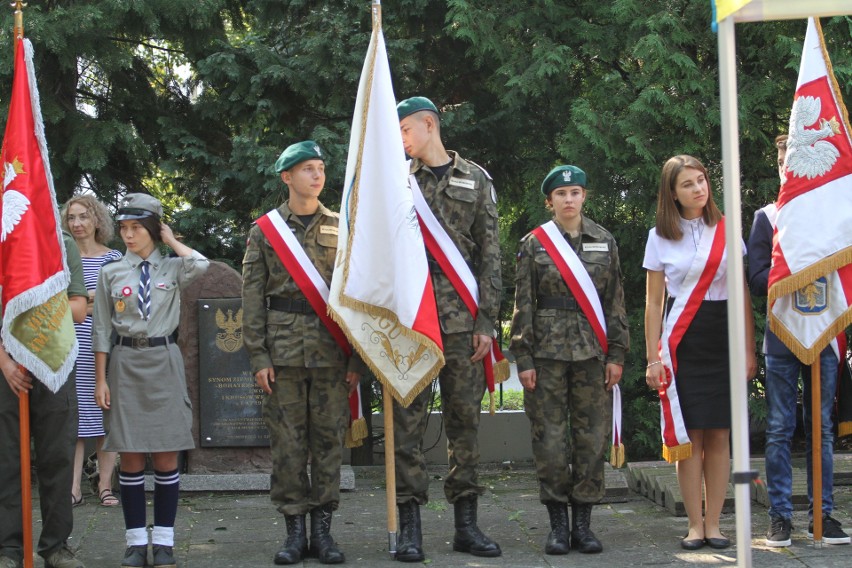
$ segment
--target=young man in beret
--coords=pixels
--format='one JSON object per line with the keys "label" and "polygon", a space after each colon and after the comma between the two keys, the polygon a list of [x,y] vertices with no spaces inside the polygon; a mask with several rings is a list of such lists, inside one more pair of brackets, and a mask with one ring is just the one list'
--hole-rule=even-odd
{"label": "young man in beret", "polygon": [[[477,314],[473,315],[431,253],[429,259],[441,327],[446,364],[439,377],[444,425],[448,443],[449,472],[445,478],[444,487],[446,498],[454,506],[455,522],[454,550],[485,557],[501,556],[501,548],[477,527],[477,502],[485,488],[479,483],[477,469],[479,461],[478,436],[481,401],[487,386],[483,358],[490,356],[501,291],[501,276],[496,194],[490,177],[482,168],[445,149],[441,139],[439,113],[434,104],[426,97],[414,97],[400,102],[397,108],[405,151],[411,158],[410,170],[427,204],[456,247],[475,278],[479,297]],[[429,479],[421,450],[431,392],[427,388],[406,409],[396,403],[394,415],[397,497],[400,525],[396,560],[415,562],[424,560],[419,507],[427,503]]]}
{"label": "young man in beret", "polygon": [[[309,551],[324,564],[344,563],[345,558],[330,535],[332,513],[338,507],[341,459],[350,390],[358,384],[357,360],[350,360],[320,317],[323,307],[313,305],[302,287],[311,275],[330,284],[337,246],[338,216],[319,203],[319,196],[325,184],[324,157],[318,144],[309,140],[288,146],[276,162],[275,169],[289,189],[289,200],[257,221],[251,229],[243,264],[243,337],[257,384],[266,394],[262,405],[264,420],[270,433],[273,463],[271,482],[271,499],[285,517],[287,539],[274,558],[275,564],[299,564]],[[307,512],[311,517],[310,549],[308,548],[305,521]],[[311,455],[311,475],[309,480],[306,468]]]}

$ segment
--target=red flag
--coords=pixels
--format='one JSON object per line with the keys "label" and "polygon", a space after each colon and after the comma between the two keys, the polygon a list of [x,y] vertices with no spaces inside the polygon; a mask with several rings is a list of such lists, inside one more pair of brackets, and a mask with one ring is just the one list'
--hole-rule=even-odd
{"label": "red flag", "polygon": [[6,351],[54,392],[62,386],[73,367],[77,352],[76,337],[66,291],[69,277],[43,127],[32,59],[33,49],[28,39],[17,39],[13,86],[6,129],[1,153],[4,179],[0,215],[3,224],[0,233],[0,280],[3,314],[2,337]]}
{"label": "red flag", "polygon": [[849,220],[852,215],[852,140],[849,133],[849,121],[830,63],[818,21],[810,17],[791,116],[783,179],[777,203],[778,211],[773,242],[772,266],[769,277],[770,326],[772,330],[797,357],[806,364],[812,363],[826,345],[852,322],[852,227]]}

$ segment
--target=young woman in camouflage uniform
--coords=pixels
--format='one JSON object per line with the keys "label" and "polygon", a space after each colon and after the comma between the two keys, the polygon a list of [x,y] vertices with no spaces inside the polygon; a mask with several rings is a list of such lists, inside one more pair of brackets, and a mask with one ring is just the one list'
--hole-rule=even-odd
{"label": "young woman in camouflage uniform", "polygon": [[[586,174],[578,167],[567,165],[554,168],[541,185],[546,205],[553,213],[552,234],[566,240],[590,278],[603,311],[605,338],[603,342],[562,275],[555,260],[541,242],[549,238],[535,230],[522,239],[517,261],[515,307],[512,328],[511,352],[516,356],[520,380],[524,388],[525,411],[531,422],[533,451],[540,484],[540,498],[547,508],[552,528],[545,546],[546,554],[567,554],[572,547],[584,553],[602,552],[602,545],[590,529],[591,509],[604,495],[604,461],[610,433],[612,405],[611,389],[620,381],[629,339],[617,246],[611,234],[581,213],[586,196]],[[573,524],[569,540],[567,504],[571,502]]]}

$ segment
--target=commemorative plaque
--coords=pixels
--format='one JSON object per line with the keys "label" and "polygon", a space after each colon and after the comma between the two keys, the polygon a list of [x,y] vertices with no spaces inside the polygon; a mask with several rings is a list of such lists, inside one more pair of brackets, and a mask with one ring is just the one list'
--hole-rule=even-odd
{"label": "commemorative plaque", "polygon": [[242,338],[242,313],[241,298],[198,299],[199,386],[200,442],[201,447],[250,447],[269,446],[269,434],[262,420],[261,405],[263,394],[260,388],[256,386]]}

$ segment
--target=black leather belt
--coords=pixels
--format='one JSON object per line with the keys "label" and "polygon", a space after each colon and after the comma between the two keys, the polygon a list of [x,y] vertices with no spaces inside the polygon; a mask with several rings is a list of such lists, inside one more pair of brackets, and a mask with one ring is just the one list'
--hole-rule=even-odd
{"label": "black leather belt", "polygon": [[272,310],[293,313],[302,313],[306,314],[315,313],[309,302],[303,298],[290,298],[274,297],[270,296],[268,299],[268,308]]}
{"label": "black leather belt", "polygon": [[537,309],[543,309],[579,310],[579,307],[575,298],[566,296],[560,296],[558,297],[541,297],[537,299]]}
{"label": "black leather belt", "polygon": [[143,348],[163,346],[176,342],[175,334],[172,335],[159,337],[136,337],[116,336],[114,344],[125,346],[136,348]]}

